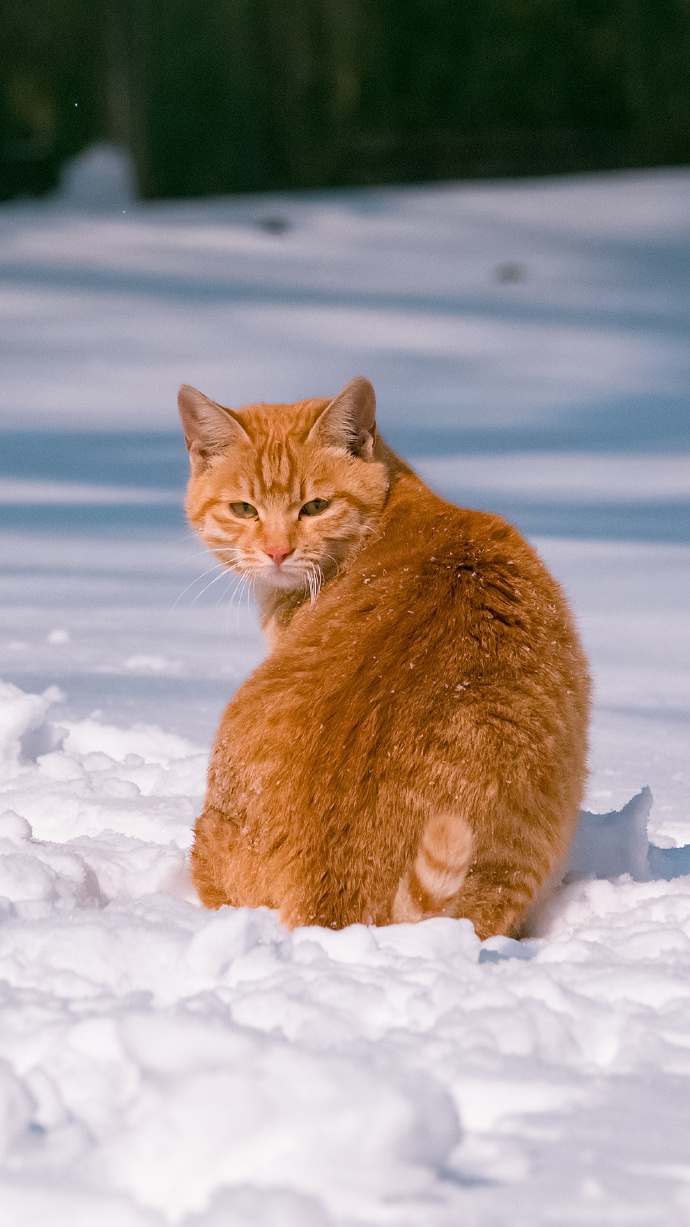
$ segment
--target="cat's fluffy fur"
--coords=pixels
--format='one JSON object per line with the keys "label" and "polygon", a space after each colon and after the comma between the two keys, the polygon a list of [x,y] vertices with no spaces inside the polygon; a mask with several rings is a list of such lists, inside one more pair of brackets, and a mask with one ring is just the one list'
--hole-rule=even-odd
{"label": "cat's fluffy fur", "polygon": [[459,508],[439,498],[376,436],[373,387],[357,378],[334,399],[226,410],[189,387],[180,392],[180,407],[192,465],[187,504],[190,522],[222,562],[254,579],[272,652],[238,690],[224,713],[214,747],[204,810],[197,823],[192,862],[194,882],[203,903],[276,907],[285,925],[411,922],[435,915],[471,918],[480,937],[517,932],[536,897],[564,858],[576,825],[585,776],[589,688],[587,665],[564,593],[517,530],[497,516]]}

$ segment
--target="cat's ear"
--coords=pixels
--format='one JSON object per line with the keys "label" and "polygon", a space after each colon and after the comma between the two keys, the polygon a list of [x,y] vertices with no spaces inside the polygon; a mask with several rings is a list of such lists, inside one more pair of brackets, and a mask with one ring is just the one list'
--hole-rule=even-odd
{"label": "cat's ear", "polygon": [[223,407],[189,385],[182,385],[178,394],[178,406],[191,461],[205,465],[211,457],[224,451],[234,442],[248,438],[243,427],[231,410]]}
{"label": "cat's ear", "polygon": [[344,447],[354,455],[368,461],[372,459],[374,443],[376,438],[376,423],[375,419],[376,401],[374,389],[370,381],[363,377],[356,377],[347,384],[329,403],[321,412],[310,432],[309,439],[319,437],[340,447]]}

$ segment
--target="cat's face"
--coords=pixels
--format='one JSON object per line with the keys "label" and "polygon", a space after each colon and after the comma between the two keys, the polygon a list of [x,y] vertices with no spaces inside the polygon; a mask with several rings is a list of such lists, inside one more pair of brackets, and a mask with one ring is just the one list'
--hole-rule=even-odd
{"label": "cat's face", "polygon": [[[190,521],[207,545],[224,565],[265,587],[318,590],[322,580],[334,574],[383,508],[388,486],[387,468],[372,458],[371,436],[348,429],[347,442],[337,436],[342,430],[342,408],[334,401],[320,399],[291,405],[248,406],[223,419],[213,419],[222,436],[215,437],[207,422],[190,444],[192,467],[186,505]],[[188,443],[191,435],[183,412]]]}

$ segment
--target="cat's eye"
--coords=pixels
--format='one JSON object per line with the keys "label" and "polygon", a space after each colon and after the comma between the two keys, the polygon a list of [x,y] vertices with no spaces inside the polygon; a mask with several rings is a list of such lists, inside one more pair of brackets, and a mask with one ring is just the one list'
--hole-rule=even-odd
{"label": "cat's eye", "polygon": [[321,498],[316,498],[306,503],[302,508],[300,512],[300,516],[312,516],[320,514],[327,509],[330,504],[330,500]]}
{"label": "cat's eye", "polygon": [[258,512],[256,508],[247,502],[234,502],[230,504],[230,508],[234,515],[240,518],[258,518]]}

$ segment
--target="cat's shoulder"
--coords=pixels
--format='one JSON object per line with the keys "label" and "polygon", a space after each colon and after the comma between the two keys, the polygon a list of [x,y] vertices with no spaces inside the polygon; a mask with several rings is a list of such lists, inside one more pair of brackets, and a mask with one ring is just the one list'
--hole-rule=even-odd
{"label": "cat's shoulder", "polygon": [[383,531],[388,549],[396,554],[408,552],[415,557],[419,565],[436,564],[435,570],[439,572],[477,567],[517,567],[544,571],[543,565],[536,552],[515,526],[497,514],[461,506],[440,497],[413,474],[401,481],[394,497]]}
{"label": "cat's shoulder", "polygon": [[462,608],[464,617],[474,608],[482,617],[490,614],[512,624],[529,614],[529,620],[546,623],[567,618],[567,599],[534,548],[512,523],[493,513],[462,507],[443,499],[419,482],[407,479],[392,507],[380,543],[362,555],[361,582],[388,607],[393,618],[396,608],[411,605],[434,619],[446,611]]}

